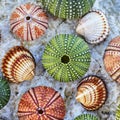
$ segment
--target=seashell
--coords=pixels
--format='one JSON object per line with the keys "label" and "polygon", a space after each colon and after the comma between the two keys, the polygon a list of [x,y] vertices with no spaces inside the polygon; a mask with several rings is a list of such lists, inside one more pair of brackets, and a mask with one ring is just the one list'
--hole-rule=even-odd
{"label": "seashell", "polygon": [[8,102],[10,98],[10,88],[8,83],[5,79],[1,78],[0,79],[0,109],[2,109]]}
{"label": "seashell", "polygon": [[83,114],[79,116],[74,119],[75,120],[100,120],[98,117],[91,114]]}
{"label": "seashell", "polygon": [[54,1],[46,0],[38,0],[38,2],[41,2],[46,9],[52,14],[55,16],[59,17],[60,18],[71,19],[78,18],[86,14],[92,7],[95,1],[96,0],[86,0],[88,1],[82,0],[76,0],[78,1],[74,0],[69,0],[71,1],[67,0],[52,0]]}
{"label": "seashell", "polygon": [[2,61],[2,71],[5,77],[11,81],[14,82],[19,83],[17,82],[21,82],[25,80],[29,80],[33,79],[34,75],[35,67],[35,62],[33,57],[31,53],[25,48],[21,46],[16,46],[12,48],[7,52]]}
{"label": "seashell", "polygon": [[88,45],[87,44],[82,38],[75,36],[77,35],[62,34],[60,35],[58,35],[53,38],[46,47],[42,57],[42,63],[44,67],[51,76],[55,79],[59,81],[68,82],[75,80],[84,75],[87,71],[89,67],[91,59],[91,57]]}
{"label": "seashell", "polygon": [[30,41],[36,39],[37,39],[42,36],[45,32],[48,26],[48,19],[46,14],[40,7],[40,6],[28,3],[24,4],[16,8],[12,13],[10,19],[10,28],[13,33],[19,38],[22,40]]}
{"label": "seashell", "polygon": [[76,29],[76,32],[81,35],[84,36],[87,42],[92,44],[96,44],[101,42],[108,36],[109,32],[109,27],[107,19],[103,12],[102,12],[98,10],[93,10],[91,11],[81,19],[80,20],[78,25]]}
{"label": "seashell", "polygon": [[26,92],[22,97],[19,104],[18,109],[18,116],[19,120],[63,120],[65,115],[66,110],[65,109],[65,105],[63,100],[60,94],[52,88],[43,86],[39,86],[34,88],[33,88]]}
{"label": "seashell", "polygon": [[120,105],[119,105],[116,112],[116,120],[120,120]]}
{"label": "seashell", "polygon": [[82,82],[79,85],[77,89],[77,95],[76,100],[81,103],[84,107],[85,109],[90,110],[96,110],[100,108],[105,102],[107,94],[105,85],[101,79],[99,77],[95,76],[89,76],[85,78],[84,78]]}
{"label": "seashell", "polygon": [[114,80],[120,83],[120,36],[117,37],[113,39],[112,40],[109,44],[105,51],[104,58],[104,62],[105,68],[108,73],[112,78]]}

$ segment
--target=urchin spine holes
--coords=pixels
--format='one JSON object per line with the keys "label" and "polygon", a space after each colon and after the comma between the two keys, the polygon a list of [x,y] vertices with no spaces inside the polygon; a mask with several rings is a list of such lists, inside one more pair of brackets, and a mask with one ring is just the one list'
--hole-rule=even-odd
{"label": "urchin spine holes", "polygon": [[70,59],[68,55],[63,55],[61,58],[61,62],[65,64],[67,64],[70,60]]}

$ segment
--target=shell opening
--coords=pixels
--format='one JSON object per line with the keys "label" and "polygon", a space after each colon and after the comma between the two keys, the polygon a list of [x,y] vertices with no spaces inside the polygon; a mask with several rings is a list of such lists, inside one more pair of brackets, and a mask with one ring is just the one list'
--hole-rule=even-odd
{"label": "shell opening", "polygon": [[65,55],[64,54],[61,58],[61,62],[65,64],[67,64],[70,60],[69,56]]}
{"label": "shell opening", "polygon": [[29,16],[30,15],[26,16],[26,20],[28,21],[32,18]]}
{"label": "shell opening", "polygon": [[38,108],[37,112],[38,110],[38,114],[43,114],[44,110],[40,108]]}

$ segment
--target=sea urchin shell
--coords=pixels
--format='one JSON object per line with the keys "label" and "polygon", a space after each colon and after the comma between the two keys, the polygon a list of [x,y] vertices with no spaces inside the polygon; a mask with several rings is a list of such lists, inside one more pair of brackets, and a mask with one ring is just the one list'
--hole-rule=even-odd
{"label": "sea urchin shell", "polygon": [[62,35],[58,35],[53,38],[48,44],[45,49],[44,53],[43,54],[42,60],[43,66],[47,69],[48,73],[52,76],[57,80],[61,81],[68,82],[75,80],[84,75],[87,71],[89,67],[91,58],[89,48],[86,42],[81,38],[74,35],[64,34]]}
{"label": "sea urchin shell", "polygon": [[18,114],[19,120],[63,120],[65,115],[65,105],[63,100],[59,93],[52,88],[43,86],[38,86],[40,87],[36,87],[31,89],[23,95],[20,101],[18,108]]}
{"label": "sea urchin shell", "polygon": [[32,4],[28,3],[25,4],[20,6],[15,9],[12,13],[10,19],[10,26],[11,30],[16,36],[22,40],[25,40],[30,41],[38,38],[44,34],[48,26],[48,20],[46,15],[41,8],[37,5]]}
{"label": "sea urchin shell", "polygon": [[116,120],[120,120],[120,105],[119,105],[116,112]]}

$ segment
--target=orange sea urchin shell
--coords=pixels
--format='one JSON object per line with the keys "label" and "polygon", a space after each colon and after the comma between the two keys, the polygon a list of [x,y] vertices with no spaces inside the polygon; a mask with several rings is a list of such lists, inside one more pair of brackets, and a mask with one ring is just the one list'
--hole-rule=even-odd
{"label": "orange sea urchin shell", "polygon": [[38,86],[40,87],[36,87],[31,89],[23,95],[20,101],[18,108],[18,116],[19,120],[63,120],[65,115],[65,107],[64,102],[62,98],[59,93],[52,88],[43,86]]}
{"label": "orange sea urchin shell", "polygon": [[40,7],[40,6],[28,3],[25,4],[20,6],[15,9],[12,13],[10,19],[10,26],[11,30],[16,36],[22,40],[25,40],[30,41],[38,38],[44,34],[48,26],[48,19],[45,12],[43,12],[43,11]]}

